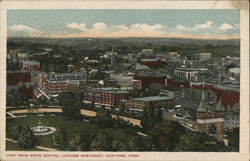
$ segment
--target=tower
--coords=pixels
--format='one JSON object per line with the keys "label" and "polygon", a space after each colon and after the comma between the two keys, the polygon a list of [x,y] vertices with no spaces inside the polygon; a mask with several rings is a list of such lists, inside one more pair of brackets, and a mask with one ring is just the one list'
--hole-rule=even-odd
{"label": "tower", "polygon": [[223,140],[224,124],[224,113],[225,109],[220,98],[218,102],[213,104],[209,103],[205,96],[204,87],[204,83],[203,85],[203,89],[202,94],[201,101],[196,111],[197,123],[197,129],[198,131],[207,133],[208,135],[216,137],[217,139],[221,141]]}

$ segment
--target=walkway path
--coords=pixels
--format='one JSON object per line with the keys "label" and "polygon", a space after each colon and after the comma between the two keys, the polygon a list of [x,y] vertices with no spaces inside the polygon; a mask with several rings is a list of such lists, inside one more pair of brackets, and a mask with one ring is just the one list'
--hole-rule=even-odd
{"label": "walkway path", "polygon": [[[29,113],[40,113],[49,112],[47,113],[52,112],[58,112],[58,113],[62,112],[62,109],[58,108],[38,108],[40,109],[36,109],[30,110],[29,109],[15,110],[9,111],[9,113],[15,115],[13,114]],[[134,125],[140,126],[141,128],[140,121],[140,120],[132,118],[122,116],[118,116],[121,118],[132,123]],[[94,111],[82,109],[81,112],[82,115],[91,116],[96,116],[96,112]],[[119,115],[111,115],[113,119],[114,118],[115,118]]]}

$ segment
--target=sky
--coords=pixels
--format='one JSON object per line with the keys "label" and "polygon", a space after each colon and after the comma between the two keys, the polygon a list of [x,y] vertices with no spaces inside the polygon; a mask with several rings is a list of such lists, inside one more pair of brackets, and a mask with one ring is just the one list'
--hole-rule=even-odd
{"label": "sky", "polygon": [[178,10],[174,9],[170,10],[148,9],[137,9],[133,10],[129,9],[111,9],[99,9],[89,10],[86,9],[82,10],[7,10],[7,33],[9,37],[41,37],[62,38],[97,37],[164,37],[169,38],[173,37],[178,38],[188,38],[211,39],[226,39],[239,38],[240,30],[240,11],[235,9],[235,10],[224,9],[218,10],[206,9],[208,10]]}

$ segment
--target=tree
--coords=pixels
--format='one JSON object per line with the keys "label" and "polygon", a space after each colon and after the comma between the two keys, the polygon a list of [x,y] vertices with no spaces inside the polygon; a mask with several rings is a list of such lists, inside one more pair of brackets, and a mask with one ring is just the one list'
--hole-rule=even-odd
{"label": "tree", "polygon": [[157,109],[155,121],[156,123],[159,122],[163,121],[161,108],[159,106]]}
{"label": "tree", "polygon": [[129,146],[127,142],[123,142],[119,140],[117,140],[115,139],[112,143],[112,147],[113,151],[129,151]]}
{"label": "tree", "polygon": [[184,129],[178,122],[167,120],[164,121],[156,124],[153,129],[149,133],[151,137],[151,146],[155,147],[156,150],[161,151],[172,151],[175,149],[175,145],[179,142],[181,136],[185,133]]}
{"label": "tree", "polygon": [[148,128],[148,119],[147,115],[148,111],[148,107],[146,105],[143,109],[142,118],[140,123],[143,128],[143,129],[147,130]]}
{"label": "tree", "polygon": [[74,135],[72,140],[70,142],[70,146],[71,150],[76,151],[84,151],[88,150],[88,145],[85,137],[84,136],[84,135],[77,133],[79,134]]}
{"label": "tree", "polygon": [[225,146],[223,142],[219,141],[214,137],[210,136],[206,133],[195,133],[191,134],[185,134],[181,136],[178,143],[176,143],[175,150],[176,151],[188,151],[205,152],[224,152],[229,151],[229,148]]}
{"label": "tree", "polygon": [[66,149],[67,145],[67,135],[65,130],[61,128],[57,128],[57,129],[53,135],[52,138],[52,142],[56,145],[61,149],[63,150]]}
{"label": "tree", "polygon": [[106,132],[102,130],[100,130],[96,135],[91,144],[91,150],[94,151],[111,151],[112,149],[112,144],[113,140],[112,136],[111,136]]}
{"label": "tree", "polygon": [[150,149],[149,150],[149,145],[144,138],[143,138],[139,136],[135,136],[137,137],[132,137],[129,141],[129,145],[131,150],[134,151],[149,151]]}
{"label": "tree", "polygon": [[152,129],[155,123],[155,109],[153,105],[152,100],[149,105],[148,120],[148,128],[151,129]]}
{"label": "tree", "polygon": [[155,109],[153,105],[152,100],[149,104],[149,106],[145,106],[143,110],[141,122],[141,127],[142,125],[143,129],[148,130],[152,129],[155,123]]}
{"label": "tree", "polygon": [[77,93],[67,92],[65,93],[61,93],[59,96],[59,104],[62,106],[63,114],[67,119],[75,120],[80,119],[82,115],[81,114],[80,109],[81,111],[82,99],[81,95],[77,95]]}
{"label": "tree", "polygon": [[228,144],[232,151],[239,151],[239,128],[234,128],[232,132],[228,132]]}
{"label": "tree", "polygon": [[15,106],[28,105],[28,98],[23,94],[14,89],[10,89],[12,90],[8,90],[7,93],[7,101],[6,99],[7,106]]}
{"label": "tree", "polygon": [[125,111],[125,104],[124,103],[120,103],[119,106],[119,112],[122,113]]}
{"label": "tree", "polygon": [[99,126],[104,128],[108,127],[112,127],[113,125],[113,120],[111,115],[109,111],[107,110],[99,109],[101,110],[98,110],[94,119],[92,120],[93,122],[98,124]]}
{"label": "tree", "polygon": [[18,130],[20,130],[20,133],[18,137],[18,143],[21,147],[25,149],[29,148],[33,148],[35,145],[37,141],[36,137],[34,136],[33,131],[29,128],[31,127],[28,126],[24,127]]}

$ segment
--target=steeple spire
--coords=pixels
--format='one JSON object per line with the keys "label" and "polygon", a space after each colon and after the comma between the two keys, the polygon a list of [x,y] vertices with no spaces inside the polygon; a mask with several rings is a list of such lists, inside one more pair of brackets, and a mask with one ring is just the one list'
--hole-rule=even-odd
{"label": "steeple spire", "polygon": [[206,105],[206,101],[204,89],[204,77],[203,79],[203,89],[202,94],[201,101],[197,109],[197,112],[206,112],[207,110]]}
{"label": "steeple spire", "polygon": [[205,99],[205,95],[204,90],[205,86],[204,79],[203,77],[203,88],[202,95],[202,99]]}

